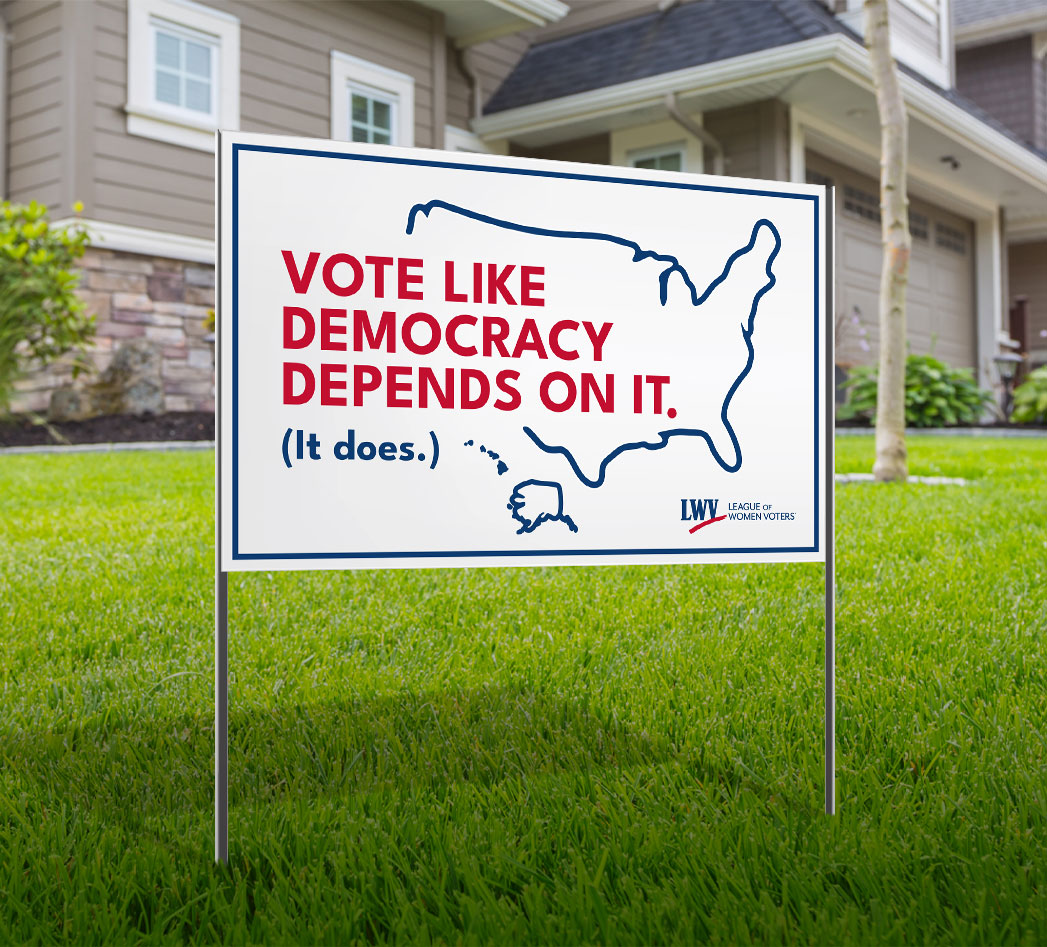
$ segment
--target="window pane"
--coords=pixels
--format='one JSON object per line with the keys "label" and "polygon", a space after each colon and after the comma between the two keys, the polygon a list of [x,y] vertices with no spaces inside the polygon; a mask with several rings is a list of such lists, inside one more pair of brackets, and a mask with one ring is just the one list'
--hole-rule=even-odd
{"label": "window pane", "polygon": [[352,96],[352,115],[351,117],[353,122],[367,123],[368,119],[368,100],[363,96],[354,93]]}
{"label": "window pane", "polygon": [[636,159],[633,163],[633,167],[644,169],[655,169],[657,159],[655,158]]}
{"label": "window pane", "polygon": [[190,75],[205,79],[209,79],[211,75],[211,51],[210,47],[197,43],[185,41],[186,72]]}
{"label": "window pane", "polygon": [[389,134],[376,132],[371,140],[375,143],[382,144],[390,144],[390,138]]}
{"label": "window pane", "polygon": [[175,105],[181,105],[179,76],[172,74],[157,69],[156,78],[156,99],[160,102]]}
{"label": "window pane", "polygon": [[185,103],[186,107],[204,113],[210,113],[211,107],[210,83],[187,78],[186,83],[186,98]]}
{"label": "window pane", "polygon": [[680,171],[682,166],[681,157],[680,153],[674,153],[661,156],[657,159],[657,166],[658,170],[669,171]]}
{"label": "window pane", "polygon": [[388,103],[377,100],[373,100],[373,125],[384,130],[390,130],[391,124],[391,109]]}
{"label": "window pane", "polygon": [[354,124],[352,130],[352,141],[357,142],[367,142],[369,139],[368,130],[366,126],[361,126]]}
{"label": "window pane", "polygon": [[157,65],[171,68],[177,70],[180,64],[179,57],[180,40],[172,35],[157,31],[156,36],[156,53]]}

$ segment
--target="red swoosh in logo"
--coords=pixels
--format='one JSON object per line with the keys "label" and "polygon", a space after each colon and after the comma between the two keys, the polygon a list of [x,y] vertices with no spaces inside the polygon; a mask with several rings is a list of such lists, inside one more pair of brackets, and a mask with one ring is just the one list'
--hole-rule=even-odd
{"label": "red swoosh in logo", "polygon": [[721,521],[727,518],[726,514],[706,520],[699,523],[689,529],[689,533],[693,534],[698,530],[705,526]]}

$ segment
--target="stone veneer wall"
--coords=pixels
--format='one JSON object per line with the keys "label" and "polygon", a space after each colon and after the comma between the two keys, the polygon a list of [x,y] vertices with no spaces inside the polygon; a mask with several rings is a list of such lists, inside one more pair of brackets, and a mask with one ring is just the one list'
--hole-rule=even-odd
{"label": "stone veneer wall", "polygon": [[[119,343],[129,339],[143,340],[155,346],[161,358],[165,411],[214,410],[214,377],[213,348],[205,321],[214,304],[214,266],[90,247],[81,260],[82,275],[79,294],[96,318],[96,337],[91,360],[99,373],[107,367]],[[51,391],[67,385],[88,383],[93,379],[83,374],[73,383],[70,365],[62,361],[46,369],[34,371],[18,383],[12,411],[47,412]]]}

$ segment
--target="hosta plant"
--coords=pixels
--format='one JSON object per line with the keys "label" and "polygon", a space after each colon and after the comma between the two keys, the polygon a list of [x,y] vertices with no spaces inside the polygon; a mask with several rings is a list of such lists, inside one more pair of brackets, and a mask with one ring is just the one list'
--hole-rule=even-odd
{"label": "hosta plant", "polygon": [[[951,367],[930,355],[909,355],[906,361],[905,395],[906,425],[910,427],[929,427],[978,423],[988,405],[992,403],[992,394],[978,386],[970,369]],[[853,369],[844,387],[848,389],[849,397],[836,413],[841,420],[863,420],[871,423],[875,422],[878,375],[876,366],[859,366]]]}
{"label": "hosta plant", "polygon": [[1018,423],[1047,423],[1047,365],[1033,370],[1014,391],[1011,420]]}

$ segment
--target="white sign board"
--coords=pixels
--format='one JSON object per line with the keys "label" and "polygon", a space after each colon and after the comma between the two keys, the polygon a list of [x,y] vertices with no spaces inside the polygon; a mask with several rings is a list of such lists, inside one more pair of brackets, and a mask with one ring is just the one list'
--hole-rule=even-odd
{"label": "white sign board", "polygon": [[562,564],[824,561],[826,366],[826,208],[823,188],[798,184],[223,132],[219,158],[219,463],[221,568],[225,570]]}

